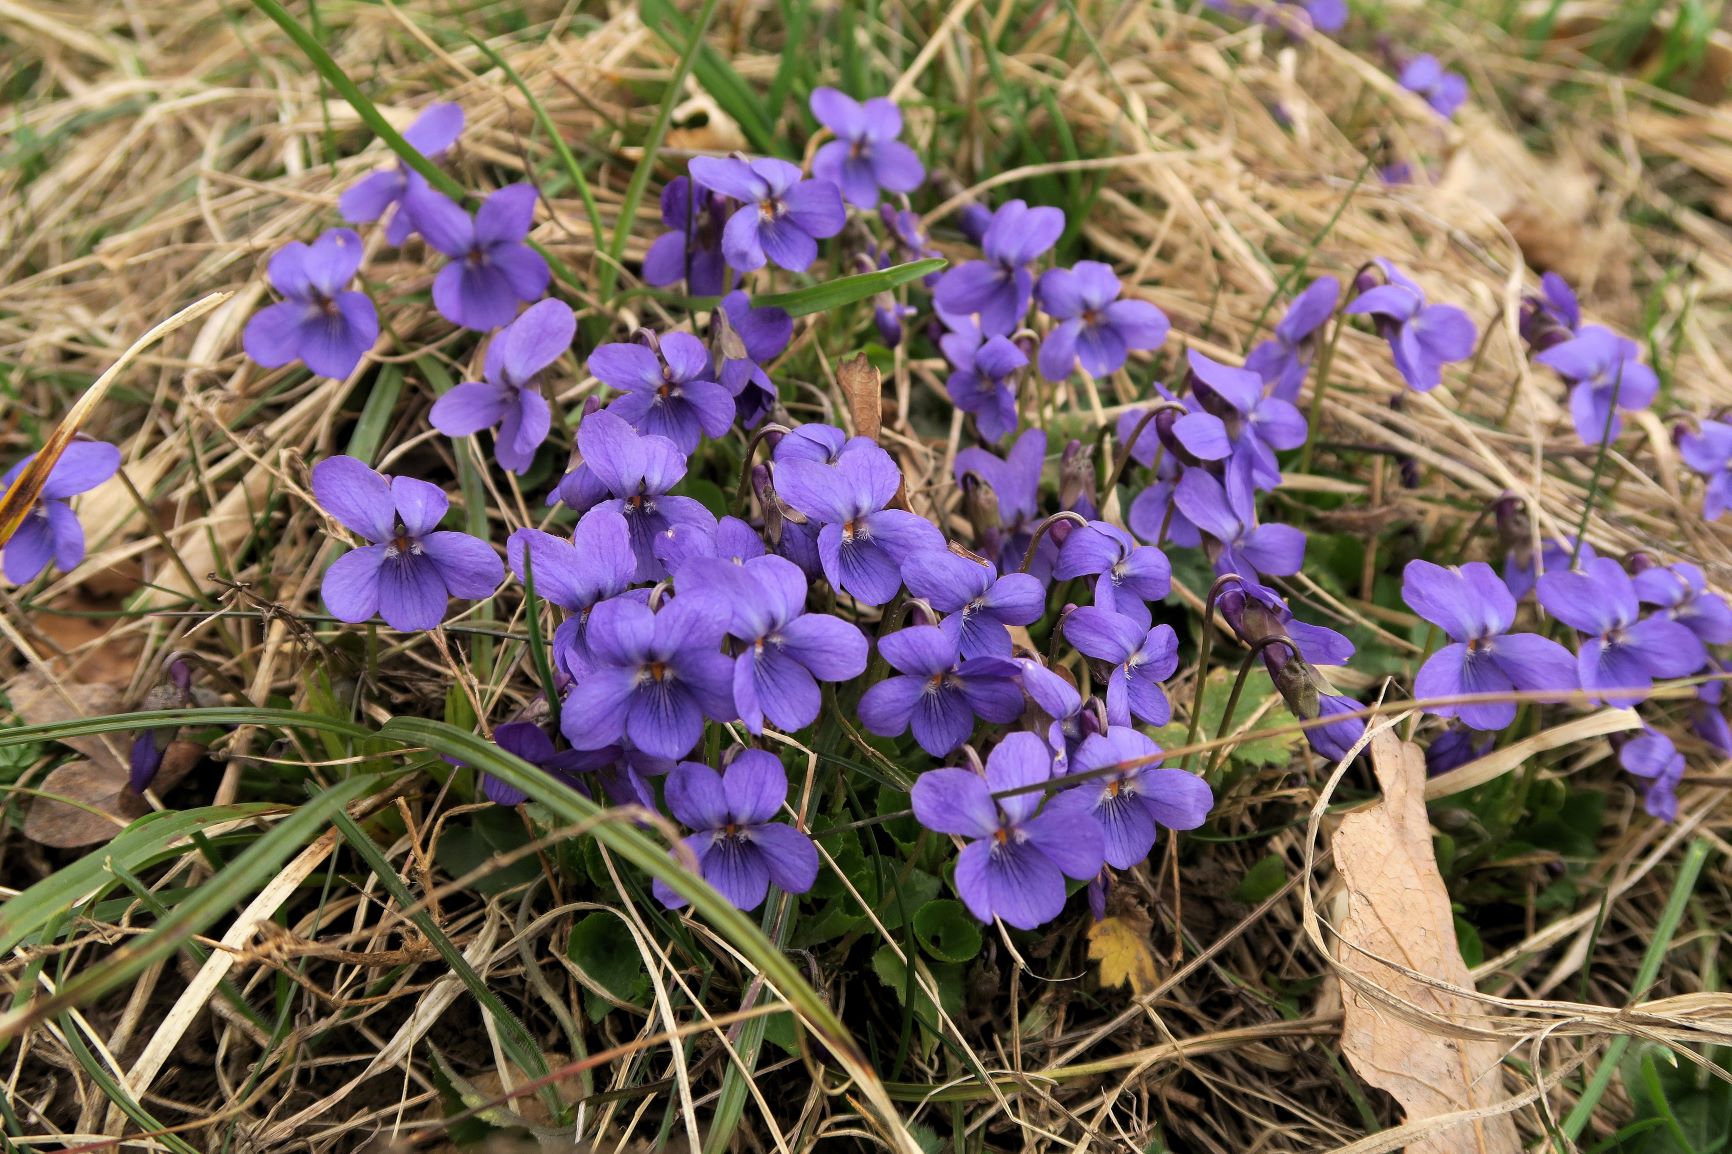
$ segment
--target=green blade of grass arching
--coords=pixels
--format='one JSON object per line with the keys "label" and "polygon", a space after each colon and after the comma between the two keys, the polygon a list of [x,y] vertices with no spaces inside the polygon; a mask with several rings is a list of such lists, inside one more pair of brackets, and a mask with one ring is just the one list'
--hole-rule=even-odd
{"label": "green blade of grass arching", "polygon": [[[532,1080],[546,1078],[550,1072],[546,1059],[519,1019],[499,999],[425,909],[407,914],[408,920],[414,924],[495,1023],[502,1049],[516,1067]],[[339,832],[373,872],[401,910],[409,910],[418,903],[373,840],[347,814],[339,811],[331,819]],[[564,1117],[565,1107],[551,1081],[538,1089],[538,1096],[557,1120]]]}
{"label": "green blade of grass arching", "polygon": [[599,210],[591,189],[576,158],[564,141],[550,115],[515,69],[497,52],[481,39],[472,35],[468,38],[491,62],[501,69],[524,96],[542,129],[546,132],[569,177],[580,193],[592,231],[593,244],[597,249],[601,245],[603,234]]}
{"label": "green blade of grass arching", "polygon": [[466,192],[460,184],[412,146],[385,118],[310,32],[306,29],[276,0],[253,0],[255,6],[283,29],[301,50],[319,73],[351,106],[366,126],[412,169],[425,178],[436,189],[461,203],[468,198]]}
{"label": "green blade of grass arching", "polygon": [[523,550],[524,611],[527,621],[531,658],[550,709],[559,701],[558,685],[543,635],[539,599],[536,593],[532,559],[533,550],[526,546]]}
{"label": "green blade of grass arching", "polygon": [[856,274],[781,293],[755,295],[751,301],[753,308],[773,307],[780,308],[794,317],[832,310],[924,277],[945,267],[947,263],[943,258],[928,258],[865,273]]}
{"label": "green blade of grass arching", "polygon": [[692,69],[702,87],[713,97],[724,112],[737,122],[750,144],[759,153],[775,156],[781,143],[775,131],[776,113],[774,108],[766,109],[745,80],[721,53],[701,38],[709,21],[707,12],[699,16],[696,33],[669,0],[641,0],[640,11],[644,23],[672,47],[677,48],[696,42],[698,46]]}
{"label": "green blade of grass arching", "polygon": [[[719,0],[706,0],[690,31],[650,132],[643,144],[643,154],[627,185],[608,251],[608,258],[600,269],[597,296],[604,301],[610,301],[615,286],[622,256],[662,143],[671,124],[673,110],[704,41],[704,37],[719,5]],[[654,16],[646,3],[643,17],[650,26],[663,29],[664,38],[670,25]],[[665,15],[670,21],[677,18],[667,5]]]}
{"label": "green blade of grass arching", "polygon": [[393,415],[402,388],[403,374],[400,365],[387,363],[381,366],[350,439],[346,452],[366,464],[372,466]]}
{"label": "green blade of grass arching", "polygon": [[100,967],[89,967],[64,983],[55,994],[0,1017],[0,1042],[7,1041],[33,1025],[127,984],[151,965],[174,954],[190,936],[203,931],[279,872],[289,857],[319,835],[328,822],[348,805],[384,784],[382,775],[358,775],[318,794],[264,834],[173,909],[171,916],[114,950]]}
{"label": "green blade of grass arching", "polygon": [[57,1023],[68,1050],[102,1096],[147,1133],[155,1136],[154,1141],[175,1154],[198,1154],[195,1148],[173,1133],[134,1098],[122,1081],[116,1078],[85,1042],[78,1022],[68,1013],[60,1016]]}

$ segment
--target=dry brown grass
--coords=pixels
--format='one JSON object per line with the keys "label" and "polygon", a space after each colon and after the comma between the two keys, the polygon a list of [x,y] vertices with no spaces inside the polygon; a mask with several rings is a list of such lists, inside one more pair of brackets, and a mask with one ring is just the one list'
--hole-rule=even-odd
{"label": "dry brown grass", "polygon": [[[909,98],[941,75],[954,93],[992,92],[982,35],[1004,36],[1006,81],[1051,89],[1086,160],[1050,166],[1101,180],[1086,238],[1174,319],[1176,340],[1235,361],[1282,275],[1315,245],[1312,269],[1345,275],[1380,254],[1493,328],[1477,371],[1424,397],[1404,393],[1378,340],[1350,330],[1334,359],[1319,466],[1290,489],[1341,494],[1348,510],[1436,541],[1506,491],[1526,498],[1540,536],[1574,533],[1594,463],[1573,435],[1556,381],[1528,366],[1516,337],[1517,300],[1541,267],[1578,283],[1591,318],[1651,337],[1672,385],[1656,416],[1643,414],[1615,450],[1587,535],[1601,550],[1697,560],[1720,588],[1732,587],[1732,527],[1701,522],[1699,483],[1680,467],[1668,425],[1732,405],[1732,252],[1723,182],[1732,169],[1732,107],[1691,103],[1559,50],[1530,63],[1490,24],[1462,14],[1449,34],[1419,11],[1394,14],[1399,34],[1458,49],[1476,96],[1454,127],[1394,86],[1381,59],[1318,38],[1296,47],[1256,27],[1232,32],[1155,5],[1082,5],[1100,55],[1067,31],[1062,7],[886,5],[886,31]],[[92,427],[123,445],[128,480],[83,498],[90,558],[5,612],[0,671],[41,666],[66,681],[118,683],[136,701],[169,651],[204,651],[251,700],[303,700],[311,650],[295,615],[315,614],[326,527],[306,496],[306,464],[342,449],[365,389],[260,370],[239,353],[240,326],[265,297],[264,256],[334,220],[336,193],[386,156],[269,22],[244,6],[211,0],[155,5],[0,0],[0,33],[12,43],[0,202],[0,461],[18,458],[136,336],[192,300],[226,290],[230,301],[142,358]],[[1021,969],[1000,949],[977,976],[1002,1004],[949,1029],[1007,1088],[953,1116],[995,1149],[1141,1148],[1158,1134],[1175,1150],[1216,1151],[1388,1150],[1367,1128],[1399,1121],[1384,1099],[1359,1100],[1336,1055],[1340,1000],[1330,958],[1314,949],[1298,884],[1251,911],[1231,899],[1236,879],[1272,851],[1299,877],[1311,851],[1301,824],[1252,841],[1215,843],[1184,878],[1180,908],[1170,876],[1138,879],[1162,953],[1189,939],[1188,962],[1135,1004],[1039,980],[1044,960],[1079,954],[1074,920]],[[436,1144],[438,1064],[482,1084],[497,1055],[478,1014],[372,876],[360,873],[317,906],[302,901],[273,929],[266,900],[205,948],[236,958],[227,976],[243,996],[294,983],[294,1029],[277,1044],[211,992],[189,955],[151,971],[135,991],[13,1041],[0,1080],[33,1143],[101,1144],[126,1130],[62,1034],[76,1028],[153,1112],[202,1148],[342,1150],[395,1136]],[[1571,1104],[1557,1076],[1618,1031],[1681,1042],[1732,1041],[1732,1009],[1711,993],[1731,905],[1725,765],[1683,787],[1676,825],[1648,822],[1623,790],[1590,871],[1595,896],[1569,911],[1538,911],[1478,970],[1485,1022],[1545,1091],[1516,1114],[1530,1140]],[[372,801],[381,848],[475,966],[555,1052],[582,1040],[570,1015],[589,982],[561,949],[583,901],[481,897],[429,864],[434,828],[463,814],[419,786]],[[522,98],[430,5],[321,6],[336,58],[399,124],[432,97],[461,100],[470,122],[451,170],[469,188],[543,167],[548,153]],[[673,55],[625,5],[590,26],[565,6],[525,1],[526,31],[495,41],[579,150],[610,229]],[[726,1054],[711,1031],[681,1057],[655,1037],[690,1020],[697,997],[634,909],[612,903],[659,982],[653,1006],[610,1016],[598,1034],[622,1051],[594,1072],[586,1121],[614,1143],[653,1138],[681,1077],[706,1109]],[[425,303],[428,263],[416,251],[370,253],[367,274],[396,335],[380,356],[405,372],[383,457],[458,474],[453,445],[426,428],[423,356],[459,373],[448,330]],[[858,1102],[768,1051],[742,1148],[792,1150],[872,1132]],[[485,677],[425,637],[387,647],[391,677],[369,704],[372,718],[430,708],[454,677],[486,715],[503,716],[533,693],[507,664]],[[1011,128],[977,105],[957,120],[911,110],[912,135],[964,195],[1034,175],[982,171],[987,146]],[[1629,989],[1682,845],[1696,837],[1716,847],[1690,919],[1655,990]],[[889,436],[921,475],[940,479],[958,440],[918,429],[909,414],[942,380],[936,364],[902,360]],[[1281,769],[1242,785],[1220,832],[1245,835],[1307,814],[1323,782]],[[770,16],[735,4],[715,38],[748,81],[768,83],[782,46]],[[587,285],[599,263],[580,201],[568,189],[545,204],[536,236]],[[228,738],[205,800],[232,801],[244,764],[316,757],[241,731]],[[1132,399],[1126,379],[1049,398],[1048,426],[1081,431]],[[712,148],[740,143],[712,101],[693,85],[672,144]],[[0,845],[2,896],[61,864],[11,831]],[[1314,615],[1404,630],[1386,611],[1300,585]],[[66,958],[90,966],[145,913],[79,926]],[[489,492],[494,539],[541,516],[540,493]],[[1400,160],[1438,169],[1436,182],[1385,187],[1365,167]],[[836,1006],[871,997],[854,974],[814,975]],[[736,1006],[750,971],[730,962],[706,1005]],[[1599,740],[1580,745],[1559,772],[1609,775]],[[197,884],[205,867],[191,853],[151,883],[155,889]],[[907,1077],[946,1084],[964,1073],[942,1053]],[[288,876],[313,877],[339,843],[315,841]],[[903,1101],[902,1110],[946,1133],[950,1107]],[[1551,863],[1539,855],[1510,874],[1537,893]],[[1403,489],[1390,453],[1419,462],[1425,486]],[[652,200],[634,223],[629,260],[655,228]],[[803,334],[832,365],[844,354],[816,324]],[[917,496],[949,511],[956,496],[938,482]],[[1037,112],[1028,129],[1056,149],[1057,128]],[[592,382],[571,381],[561,399],[573,407]],[[573,291],[580,318],[608,307]],[[826,67],[844,49],[813,36]],[[516,629],[476,611],[463,624]],[[2,971],[22,997],[18,959]]]}

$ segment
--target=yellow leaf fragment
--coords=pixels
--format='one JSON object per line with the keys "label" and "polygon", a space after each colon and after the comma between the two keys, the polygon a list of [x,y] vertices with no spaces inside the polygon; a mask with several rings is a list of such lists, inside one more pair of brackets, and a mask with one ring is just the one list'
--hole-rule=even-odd
{"label": "yellow leaf fragment", "polygon": [[1091,925],[1088,931],[1088,957],[1100,963],[1100,977],[1103,987],[1123,986],[1140,996],[1154,990],[1159,983],[1158,971],[1150,939],[1152,924],[1146,913],[1135,911],[1108,916]]}

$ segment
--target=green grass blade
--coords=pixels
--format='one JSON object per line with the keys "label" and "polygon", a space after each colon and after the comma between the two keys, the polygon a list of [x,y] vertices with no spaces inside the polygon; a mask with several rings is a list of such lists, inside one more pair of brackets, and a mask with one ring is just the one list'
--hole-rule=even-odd
{"label": "green grass blade", "polygon": [[387,431],[401,392],[403,377],[402,368],[395,364],[384,364],[376,377],[346,450],[348,454],[371,466]]}
{"label": "green grass blade", "polygon": [[253,707],[213,707],[140,711],[0,730],[0,748],[113,732],[172,726],[234,726],[249,725],[320,730],[354,738],[375,737],[375,732],[362,725],[340,719],[293,710]]}
{"label": "green grass blade", "polygon": [[754,296],[751,303],[755,307],[778,307],[796,317],[838,308],[881,292],[886,292],[942,269],[947,263],[943,258],[929,258],[897,265],[888,268],[839,278],[792,291]]}
{"label": "green grass blade", "polygon": [[167,1127],[145,1109],[92,1051],[86,1043],[79,1025],[69,1013],[60,1017],[58,1023],[68,1050],[106,1100],[115,1106],[146,1133],[157,1135],[154,1141],[175,1154],[198,1154],[197,1150],[175,1134],[167,1132]]}
{"label": "green grass blade", "polygon": [[[754,93],[751,87],[720,52],[702,39],[702,32],[708,21],[707,13],[699,16],[698,52],[691,68],[700,84],[738,125],[756,152],[777,155],[782,147],[775,128],[776,108],[766,108]],[[640,10],[643,21],[672,47],[681,48],[693,41],[692,28],[669,0],[642,0]],[[801,55],[796,50],[784,56]]]}

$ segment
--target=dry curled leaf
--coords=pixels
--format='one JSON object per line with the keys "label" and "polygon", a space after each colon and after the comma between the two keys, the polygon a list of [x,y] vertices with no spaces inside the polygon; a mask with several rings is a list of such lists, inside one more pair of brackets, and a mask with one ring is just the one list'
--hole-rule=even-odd
{"label": "dry curled leaf", "polygon": [[1148,915],[1139,909],[1130,909],[1104,918],[1092,924],[1088,931],[1088,957],[1100,963],[1100,978],[1103,986],[1125,986],[1138,996],[1151,992],[1158,985],[1159,975],[1150,938],[1153,925]]}
{"label": "dry curled leaf", "polygon": [[23,828],[25,835],[38,843],[59,848],[78,848],[110,841],[125,825],[149,812],[150,807],[141,796],[128,788],[128,774],[125,766],[78,760],[59,765],[36,787],[48,796],[38,796],[32,801]]}
{"label": "dry curled leaf", "polygon": [[[1412,1121],[1493,1105],[1507,1099],[1500,1064],[1503,1049],[1496,1042],[1463,1036],[1473,1007],[1468,998],[1435,988],[1394,969],[1389,962],[1468,990],[1473,982],[1459,951],[1449,897],[1436,863],[1424,797],[1426,769],[1422,750],[1384,730],[1371,740],[1370,757],[1384,797],[1381,803],[1344,817],[1332,840],[1335,862],[1346,888],[1347,911],[1339,926],[1338,964],[1433,1021],[1422,1025],[1349,982],[1344,990],[1343,1051],[1361,1078],[1395,1096]],[[1412,1154],[1518,1154],[1522,1148],[1512,1117],[1501,1113],[1440,1129],[1405,1147]],[[1460,1024],[1462,1032],[1447,1032],[1444,1023]]]}
{"label": "dry curled leaf", "polygon": [[[121,690],[106,682],[81,683],[73,682],[52,683],[33,667],[20,674],[5,686],[6,697],[22,725],[45,725],[113,714],[123,711]],[[94,762],[101,763],[118,761],[124,752],[118,738],[98,736],[67,738],[62,743]]]}
{"label": "dry curled leaf", "polygon": [[877,440],[882,424],[882,378],[879,371],[863,353],[838,363],[836,371],[837,381],[844,395],[857,435]]}

